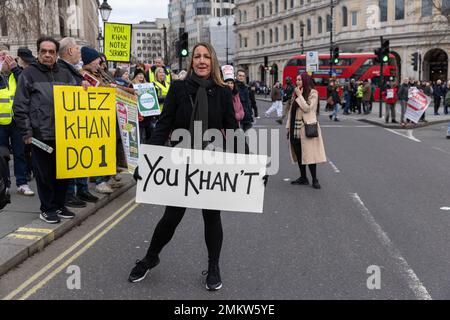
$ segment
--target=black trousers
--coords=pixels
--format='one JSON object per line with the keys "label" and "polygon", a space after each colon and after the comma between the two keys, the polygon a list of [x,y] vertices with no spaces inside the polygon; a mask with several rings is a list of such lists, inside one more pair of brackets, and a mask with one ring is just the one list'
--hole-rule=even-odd
{"label": "black trousers", "polygon": [[439,110],[441,102],[441,98],[439,97],[435,97],[434,100],[434,112],[437,113],[439,112]]}
{"label": "black trousers", "polygon": [[40,212],[48,212],[55,211],[64,207],[65,199],[69,180],[56,180],[56,155],[55,142],[53,141],[42,141],[46,144],[54,148],[55,149],[52,154],[50,154],[33,145],[32,150],[33,170],[35,175],[39,197],[41,203]]}
{"label": "black trousers", "polygon": [[[173,236],[177,227],[184,216],[186,208],[174,207],[167,207],[163,216],[156,227],[147,253],[147,257],[153,257],[159,255],[165,245],[169,243]],[[203,210],[204,228],[204,233],[208,254],[209,262],[218,263],[220,256],[223,240],[223,230],[222,228],[220,211],[208,210]]]}
{"label": "black trousers", "polygon": [[[302,165],[302,155],[301,140],[297,139],[291,139],[290,141],[293,149],[297,158],[299,167],[301,174],[301,178],[306,178],[306,165]],[[313,181],[317,181],[317,164],[310,164],[312,165],[308,165]]]}

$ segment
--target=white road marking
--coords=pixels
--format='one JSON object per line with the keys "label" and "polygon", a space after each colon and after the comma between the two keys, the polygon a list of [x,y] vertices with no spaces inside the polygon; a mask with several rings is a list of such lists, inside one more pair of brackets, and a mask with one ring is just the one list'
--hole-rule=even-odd
{"label": "white road marking", "polygon": [[290,178],[288,178],[283,180],[286,182],[289,182],[290,180]]}
{"label": "white road marking", "polygon": [[392,129],[383,128],[386,130],[390,132],[403,137],[411,140],[417,142],[421,142],[421,141],[415,138],[412,133],[413,130],[408,130],[407,135],[402,134]]}
{"label": "white road marking", "polygon": [[352,200],[357,204],[364,218],[376,235],[382,244],[387,250],[390,256],[394,260],[400,274],[404,278],[415,295],[420,300],[432,300],[432,298],[418,277],[401,254],[401,253],[394,245],[386,233],[382,229],[380,225],[376,221],[357,193],[351,193]]}
{"label": "white road marking", "polygon": [[440,151],[446,154],[450,155],[450,152],[447,151],[437,147],[433,147],[433,149]]}
{"label": "white road marking", "polygon": [[335,173],[340,173],[340,171],[333,162],[329,159],[328,160],[329,163],[333,169]]}
{"label": "white road marking", "polygon": [[441,207],[440,210],[446,211],[450,211],[450,207]]}

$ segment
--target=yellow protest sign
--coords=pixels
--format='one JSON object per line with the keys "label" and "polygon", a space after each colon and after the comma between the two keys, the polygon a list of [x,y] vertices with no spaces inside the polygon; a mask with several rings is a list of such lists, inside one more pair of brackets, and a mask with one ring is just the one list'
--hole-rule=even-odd
{"label": "yellow protest sign", "polygon": [[110,88],[95,88],[91,87],[86,90],[81,87],[67,86],[54,86],[55,115],[57,178],[61,179],[116,175],[116,89]]}
{"label": "yellow protest sign", "polygon": [[131,58],[132,32],[132,25],[128,24],[109,23],[105,23],[104,26],[105,33],[104,36],[104,52],[106,56],[109,61],[122,62],[130,62]]}

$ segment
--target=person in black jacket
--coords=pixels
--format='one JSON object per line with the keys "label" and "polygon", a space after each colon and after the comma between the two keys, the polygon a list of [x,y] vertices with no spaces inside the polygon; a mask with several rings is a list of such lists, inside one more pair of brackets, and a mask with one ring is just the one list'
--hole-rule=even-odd
{"label": "person in black jacket", "polygon": [[252,110],[248,86],[245,84],[246,78],[246,74],[244,70],[238,70],[236,78],[236,85],[239,92],[240,97],[242,105],[243,105],[245,114],[244,118],[241,122],[241,128],[246,131],[252,128],[254,120],[252,114]]}
{"label": "person in black jacket", "polygon": [[[193,125],[195,121],[201,121],[203,133],[208,129],[238,129],[233,106],[231,91],[226,87],[221,77],[220,67],[214,50],[209,43],[200,43],[194,46],[190,66],[186,80],[173,82],[166,97],[163,111],[151,137],[150,144],[164,146],[172,131],[178,129],[188,129],[193,137]],[[156,227],[147,253],[144,259],[137,262],[129,276],[129,281],[135,283],[144,279],[150,269],[158,265],[160,261],[159,255],[164,247],[171,239],[187,208],[167,207],[163,216]],[[203,210],[203,216],[205,227],[205,238],[208,251],[209,264],[206,281],[206,288],[211,291],[219,290],[222,286],[219,265],[219,261],[223,237],[220,211],[210,210]],[[138,179],[142,179],[136,169],[134,177]],[[196,145],[196,149],[205,147]]]}
{"label": "person in black jacket", "polygon": [[33,137],[52,147],[55,151],[50,154],[32,145],[32,154],[39,197],[41,202],[41,213],[40,218],[48,223],[60,223],[60,218],[72,219],[76,216],[65,207],[65,198],[68,184],[67,180],[56,180],[56,159],[54,106],[53,85],[77,85],[76,81],[68,71],[59,67],[56,61],[59,48],[59,44],[55,39],[48,37],[42,37],[37,40],[38,56],[38,61],[33,63],[23,71],[19,80],[13,107],[15,119],[20,132],[26,144],[31,144]]}

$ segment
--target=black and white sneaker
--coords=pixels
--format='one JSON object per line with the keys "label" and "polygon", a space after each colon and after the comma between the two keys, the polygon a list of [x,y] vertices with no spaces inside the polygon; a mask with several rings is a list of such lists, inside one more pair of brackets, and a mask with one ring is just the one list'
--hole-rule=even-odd
{"label": "black and white sneaker", "polygon": [[56,211],[56,212],[59,218],[66,219],[73,219],[75,218],[75,214],[66,208],[65,207],[63,208]]}
{"label": "black and white sneaker", "polygon": [[42,212],[40,215],[40,219],[50,224],[57,224],[61,221],[56,212],[52,211],[50,212]]}
{"label": "black and white sneaker", "polygon": [[209,291],[216,291],[221,289],[222,287],[222,283],[220,274],[220,270],[218,264],[212,264],[210,263],[208,267],[208,271],[203,271],[203,273],[202,274],[207,276],[206,281],[206,289]]}
{"label": "black and white sneaker", "polygon": [[150,270],[151,269],[157,266],[160,262],[160,261],[159,257],[157,257],[153,259],[144,258],[143,260],[137,260],[135,266],[132,270],[129,276],[128,280],[132,283],[136,283],[141,281],[144,280]]}

